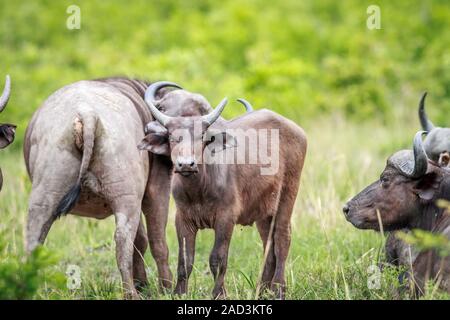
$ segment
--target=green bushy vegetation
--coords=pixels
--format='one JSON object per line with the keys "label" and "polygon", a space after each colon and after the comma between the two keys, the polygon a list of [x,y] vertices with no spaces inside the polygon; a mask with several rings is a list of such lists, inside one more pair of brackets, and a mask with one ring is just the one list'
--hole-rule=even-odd
{"label": "green bushy vegetation", "polygon": [[[0,162],[5,178],[4,190],[0,194],[0,244],[0,298],[107,299],[120,298],[120,282],[114,254],[114,220],[97,221],[69,216],[58,221],[50,232],[46,246],[58,260],[41,253],[33,260],[24,260],[23,241],[30,185],[20,151],[23,143],[23,134],[33,112],[54,90],[77,80],[119,75],[157,80],[168,79],[179,83],[189,90],[203,93],[214,106],[224,95],[232,99],[245,96],[257,108],[270,108],[300,124],[308,134],[309,148],[293,222],[293,241],[287,269],[288,299],[396,299],[397,270],[384,269],[380,289],[369,289],[367,283],[371,275],[367,268],[383,260],[383,236],[375,232],[355,230],[341,215],[341,204],[363,187],[377,178],[389,154],[401,148],[409,148],[414,134],[419,128],[416,112],[418,101],[423,91],[429,91],[428,112],[435,123],[447,126],[450,109],[450,54],[448,50],[450,35],[450,7],[447,1],[376,1],[381,9],[381,30],[366,29],[367,8],[374,1],[222,0],[186,0],[80,1],[0,1],[0,87],[4,74],[11,74],[13,91],[9,106],[0,116],[0,121],[19,125],[15,144],[0,153]],[[235,233],[231,247],[227,285],[230,298],[253,298],[262,255],[260,240],[255,228],[238,228]],[[189,298],[208,298],[213,283],[207,264],[213,233],[206,231],[200,233]],[[80,290],[71,291],[60,285],[60,276],[43,276],[52,273],[64,273],[68,264],[79,265],[82,271],[82,285]],[[81,30],[66,29],[67,7],[73,3],[81,7]],[[176,271],[177,250],[172,207],[168,229],[171,268]],[[148,294],[154,298],[173,298],[156,292],[155,264],[148,252],[146,256],[151,284]],[[242,112],[242,108],[230,102],[224,116],[230,118]],[[424,298],[450,298],[435,290],[429,290]],[[26,288],[16,288],[10,283],[23,283],[16,279],[28,279]]]}
{"label": "green bushy vegetation", "polygon": [[[381,30],[366,29],[367,8],[373,1],[327,1],[208,0],[190,1],[178,0],[132,1],[125,5],[121,0],[102,1],[2,1],[0,15],[0,71],[12,75],[14,92],[8,117],[19,122],[19,132],[22,133],[32,113],[52,91],[72,81],[114,75],[125,75],[157,80],[168,79],[178,82],[193,91],[202,92],[214,105],[225,95],[231,98],[245,96],[258,108],[268,107],[300,122],[338,110],[347,116],[363,121],[376,116],[392,123],[396,110],[406,107],[413,112],[421,93],[427,89],[430,93],[430,112],[437,123],[445,123],[445,117],[450,111],[450,57],[448,51],[450,9],[447,1],[378,1],[381,11]],[[67,7],[76,3],[81,9],[81,30],[66,29]],[[239,107],[226,110],[228,115],[234,115],[241,111]]]}
{"label": "green bushy vegetation", "polygon": [[52,267],[56,264],[58,260],[54,254],[44,247],[39,247],[26,257],[23,253],[18,254],[15,250],[8,245],[7,240],[9,237],[5,236],[5,231],[1,229],[0,238],[0,299],[32,299],[41,296],[47,288],[46,295],[50,295],[53,290],[62,286],[65,280],[62,274]]}

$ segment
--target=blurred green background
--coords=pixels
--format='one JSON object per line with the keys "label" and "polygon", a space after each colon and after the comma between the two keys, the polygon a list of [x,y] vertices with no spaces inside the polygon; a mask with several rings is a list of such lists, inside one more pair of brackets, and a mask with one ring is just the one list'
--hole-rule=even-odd
{"label": "blurred green background", "polygon": [[[406,107],[414,113],[421,93],[428,89],[432,106],[429,112],[436,123],[445,123],[445,116],[450,112],[450,7],[447,1],[376,1],[381,9],[381,30],[368,30],[366,9],[374,1],[346,0],[305,1],[291,0],[276,1],[260,0],[188,1],[182,0],[122,1],[118,0],[100,1],[14,1],[0,0],[0,74],[12,74],[13,93],[10,105],[2,118],[19,125],[18,141],[22,142],[22,134],[33,111],[54,91],[64,85],[78,80],[117,75],[123,75],[154,80],[168,79],[181,83],[186,89],[204,94],[214,106],[225,95],[231,98],[244,96],[258,108],[269,107],[299,122],[334,112],[341,112],[347,117],[360,121],[366,121],[376,116],[386,122],[392,121],[398,108]],[[67,6],[77,4],[81,9],[81,30],[66,29]],[[241,111],[239,107],[227,108],[227,115],[235,115]]]}

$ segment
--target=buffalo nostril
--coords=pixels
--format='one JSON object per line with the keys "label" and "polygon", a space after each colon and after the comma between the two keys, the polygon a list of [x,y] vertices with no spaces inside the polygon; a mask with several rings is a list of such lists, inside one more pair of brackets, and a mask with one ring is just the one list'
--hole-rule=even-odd
{"label": "buffalo nostril", "polygon": [[350,209],[348,205],[346,204],[345,204],[342,209],[345,215],[347,215]]}
{"label": "buffalo nostril", "polygon": [[190,164],[191,167],[194,167],[195,163],[193,160]]}

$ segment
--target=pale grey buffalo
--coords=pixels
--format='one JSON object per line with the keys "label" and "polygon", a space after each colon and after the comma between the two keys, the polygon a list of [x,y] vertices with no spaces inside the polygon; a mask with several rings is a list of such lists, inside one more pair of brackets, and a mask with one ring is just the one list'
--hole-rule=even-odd
{"label": "pale grey buffalo", "polygon": [[[11,124],[0,124],[0,149],[6,148],[6,147],[13,142],[15,134],[16,126]],[[0,114],[4,110],[9,101],[11,90],[11,86],[10,77],[6,76],[5,86],[2,94],[0,97]],[[3,178],[1,168],[0,170],[0,192],[3,184]]]}
{"label": "pale grey buffalo", "polygon": [[133,284],[143,284],[147,282],[142,256],[147,248],[147,238],[144,227],[140,221],[141,209],[146,219],[148,238],[152,254],[156,262],[161,286],[169,289],[172,284],[172,275],[168,265],[168,250],[165,234],[167,220],[172,164],[169,158],[138,150],[137,145],[144,137],[144,125],[154,120],[145,101],[155,102],[160,110],[172,116],[183,114],[207,114],[213,109],[203,96],[182,90],[169,91],[163,87],[181,87],[171,82],[160,82],[150,85],[144,81],[121,78],[109,78],[99,80],[78,82],[60,89],[48,98],[34,115],[27,129],[24,147],[24,154],[28,172],[32,181],[32,190],[29,203],[29,214],[27,226],[27,250],[31,252],[38,244],[43,243],[52,224],[60,216],[67,213],[102,219],[114,214],[116,222],[115,242],[117,263],[121,274],[126,298],[137,298],[139,286]]}

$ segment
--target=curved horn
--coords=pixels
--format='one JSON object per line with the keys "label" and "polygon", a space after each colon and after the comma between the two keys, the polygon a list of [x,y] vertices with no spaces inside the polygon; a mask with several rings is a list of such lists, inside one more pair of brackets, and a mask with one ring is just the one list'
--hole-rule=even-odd
{"label": "curved horn", "polygon": [[422,135],[427,132],[420,131],[415,134],[413,145],[414,163],[414,168],[402,168],[403,173],[408,176],[412,178],[418,178],[424,176],[427,171],[428,163],[428,159],[423,147],[422,139]]}
{"label": "curved horn", "polygon": [[229,100],[225,97],[214,110],[210,113],[202,117],[203,121],[206,122],[208,127],[212,125],[220,116],[224,109],[228,101]]}
{"label": "curved horn", "polygon": [[172,118],[164,114],[156,108],[152,101],[146,101],[151,113],[153,116],[159,123],[165,127],[170,119]]}
{"label": "curved horn", "polygon": [[419,112],[418,110],[420,122],[423,129],[424,130],[429,132],[430,131],[433,129],[434,129],[434,127],[433,123],[429,120],[425,111],[425,101],[427,94],[427,92],[425,92],[422,96],[420,100],[419,107]]}
{"label": "curved horn", "polygon": [[5,82],[5,86],[2,94],[0,97],[0,112],[2,112],[6,106],[9,100],[11,91],[11,87],[10,76],[8,75],[7,74]]}
{"label": "curved horn", "polygon": [[251,104],[246,100],[242,98],[238,98],[240,99],[237,99],[237,101],[244,105],[246,109],[246,112],[252,112],[254,110]]}
{"label": "curved horn", "polygon": [[156,95],[157,91],[164,87],[173,87],[177,88],[182,89],[178,84],[171,82],[165,81],[161,81],[152,84],[148,87],[145,93],[145,101],[149,107],[150,111],[155,119],[162,125],[166,126],[171,117],[168,116],[159,111],[154,104],[154,102],[156,99]]}
{"label": "curved horn", "polygon": [[145,96],[145,100],[148,104],[148,101],[152,101],[152,102],[156,100],[156,95],[157,91],[165,87],[174,87],[180,89],[182,89],[182,87],[175,83],[167,81],[160,81],[152,84],[146,89]]}

